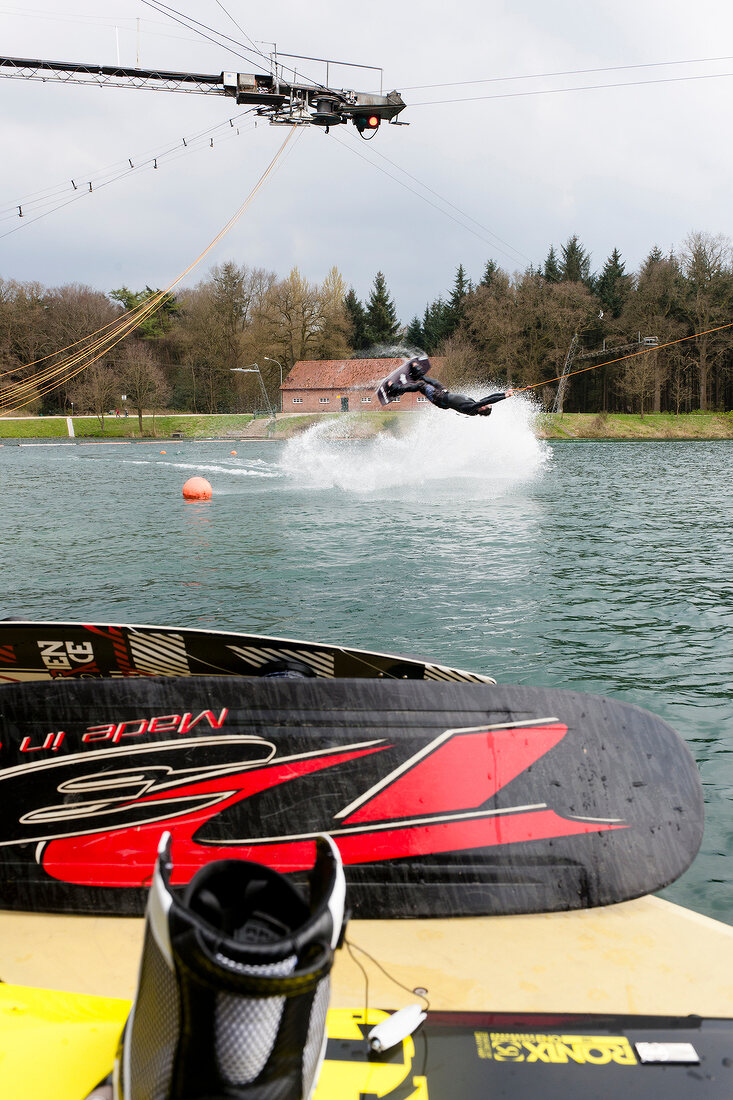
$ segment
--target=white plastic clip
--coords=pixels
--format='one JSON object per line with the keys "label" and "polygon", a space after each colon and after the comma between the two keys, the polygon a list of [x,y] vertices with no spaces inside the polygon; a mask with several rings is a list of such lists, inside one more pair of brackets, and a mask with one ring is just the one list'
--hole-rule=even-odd
{"label": "white plastic clip", "polygon": [[390,1049],[414,1033],[425,1019],[427,1014],[420,1004],[411,1004],[397,1011],[371,1029],[368,1035],[369,1044],[372,1050],[378,1053]]}

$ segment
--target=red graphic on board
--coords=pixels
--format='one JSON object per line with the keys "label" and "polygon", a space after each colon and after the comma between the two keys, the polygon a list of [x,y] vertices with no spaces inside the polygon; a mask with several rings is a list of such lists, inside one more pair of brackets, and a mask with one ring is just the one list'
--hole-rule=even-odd
{"label": "red graphic on board", "polygon": [[[564,819],[544,803],[498,811],[483,808],[488,800],[555,746],[567,733],[566,725],[555,723],[542,726],[496,730],[447,731],[323,824],[317,832],[328,832],[336,842],[346,865],[410,858],[624,828],[624,823]],[[91,886],[140,886],[149,883],[162,830],[171,831],[176,858],[172,883],[185,884],[197,869],[213,859],[240,857],[265,863],[285,872],[303,870],[313,865],[316,832],[271,836],[243,836],[226,843],[202,843],[195,838],[198,831],[219,814],[254,795],[391,747],[388,743],[374,747],[336,751],[262,763],[238,771],[212,767],[210,778],[199,772],[195,780],[149,786],[143,795],[125,803],[110,785],[115,773],[103,772],[102,787],[111,809],[123,815],[129,807],[149,809],[151,817],[143,823],[48,841],[40,860],[48,874],[65,882]],[[109,812],[96,795],[94,809],[109,820]],[[79,818],[85,815],[86,804],[79,804]]]}
{"label": "red graphic on board", "polygon": [[103,675],[102,671],[95,661],[89,663],[64,670],[49,670],[49,675],[52,680],[59,679],[73,679],[98,678]]}
{"label": "red graphic on board", "polygon": [[104,628],[86,623],[85,628],[91,633],[107,639],[111,642],[115,657],[117,669],[122,675],[134,675],[136,670],[131,658],[123,632],[120,628],[110,626]]}

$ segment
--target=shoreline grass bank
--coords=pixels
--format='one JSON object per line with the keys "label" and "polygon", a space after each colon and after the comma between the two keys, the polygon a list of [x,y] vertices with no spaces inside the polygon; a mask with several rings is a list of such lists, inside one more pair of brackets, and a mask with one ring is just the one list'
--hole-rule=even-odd
{"label": "shoreline grass bank", "polygon": [[[249,414],[164,414],[144,417],[142,436],[137,417],[106,417],[103,428],[95,416],[72,417],[73,437],[69,433],[68,417],[0,417],[0,442],[26,439],[75,442],[111,440],[192,440],[213,439],[239,442],[286,439],[324,421],[333,421],[336,433],[340,422],[347,438],[369,438],[382,432],[402,435],[422,412],[361,412],[355,413],[279,415],[274,423],[266,417]],[[700,440],[733,439],[733,412],[695,412],[687,414],[655,413],[644,414],[540,414],[536,426],[537,437],[550,440]]]}

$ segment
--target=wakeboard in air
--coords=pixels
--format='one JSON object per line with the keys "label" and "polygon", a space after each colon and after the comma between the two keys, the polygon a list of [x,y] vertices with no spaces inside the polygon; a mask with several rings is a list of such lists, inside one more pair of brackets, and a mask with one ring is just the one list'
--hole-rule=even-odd
{"label": "wakeboard in air", "polygon": [[[399,397],[399,393],[390,393],[391,385],[405,386],[416,380],[416,376],[422,377],[430,370],[430,362],[426,355],[404,361],[387,376],[380,384],[376,392],[381,405],[386,406]],[[412,364],[413,370],[412,375],[408,374],[408,369]]]}
{"label": "wakeboard in air", "polygon": [[0,686],[0,906],[42,912],[141,913],[161,833],[170,830],[177,855],[175,885],[185,885],[202,865],[216,858],[243,857],[301,877],[313,863],[316,836],[327,832],[338,845],[345,866],[350,906],[357,917],[384,918],[530,913],[606,905],[658,890],[679,876],[693,860],[702,837],[703,805],[698,771],[684,743],[667,724],[644,710],[605,698],[546,688],[390,679],[273,679],[253,677],[171,675],[157,678],[58,679]]}

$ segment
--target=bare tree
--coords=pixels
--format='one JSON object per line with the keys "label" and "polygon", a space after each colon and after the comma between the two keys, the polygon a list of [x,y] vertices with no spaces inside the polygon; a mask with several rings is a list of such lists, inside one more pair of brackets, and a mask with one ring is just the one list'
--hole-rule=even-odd
{"label": "bare tree", "polygon": [[457,333],[444,340],[439,349],[439,354],[444,360],[444,364],[441,374],[441,380],[449,389],[486,381],[486,375],[491,373],[492,364],[487,364],[482,360],[473,344],[466,338]]}
{"label": "bare tree", "polygon": [[87,367],[69,388],[69,396],[78,409],[86,409],[96,415],[103,431],[105,416],[110,408],[117,405],[119,398],[119,381],[115,369],[110,365],[97,362]]}
{"label": "bare tree", "polygon": [[693,389],[690,377],[691,363],[678,348],[668,349],[669,371],[669,390],[671,402],[674,406],[675,415],[679,415],[683,405],[688,406],[693,393]]}
{"label": "bare tree", "polygon": [[323,282],[317,290],[320,313],[320,325],[315,341],[314,351],[318,358],[327,359],[337,359],[346,357],[350,352],[349,339],[353,325],[344,304],[348,292],[346,284],[338,268],[334,266],[329,271]]}
{"label": "bare tree", "polygon": [[[662,346],[680,338],[687,330],[683,319],[685,287],[679,264],[674,256],[665,257],[655,247],[643,263],[636,280],[635,293],[628,297],[621,320],[635,340],[638,336],[655,337]],[[646,404],[652,412],[661,412],[662,391],[668,379],[672,359],[667,348],[638,354],[626,361],[619,379],[619,389],[622,395],[641,401],[642,415]]]}
{"label": "bare tree", "polygon": [[655,386],[656,367],[654,361],[659,353],[654,352],[625,360],[623,370],[622,382],[624,393],[638,404],[641,417],[649,410],[652,403]]}
{"label": "bare tree", "polygon": [[[268,350],[268,335],[264,326],[264,309],[268,294],[275,281],[274,273],[229,262],[213,268],[209,276],[194,288],[183,291],[180,296],[180,320],[176,336],[176,353],[183,366],[187,389],[194,409],[200,405],[211,413],[231,402],[235,388],[235,380],[230,371],[251,363]],[[237,375],[237,388],[244,396],[246,402],[256,400],[256,380],[246,375]]]}
{"label": "bare tree", "polygon": [[685,240],[680,256],[681,265],[687,280],[689,316],[696,332],[701,334],[697,337],[699,405],[701,411],[708,410],[710,370],[722,357],[729,340],[726,333],[708,332],[729,319],[733,305],[733,276],[731,272],[731,241],[722,234],[715,235],[693,231]]}
{"label": "bare tree", "polygon": [[169,388],[162,370],[150,348],[140,340],[128,340],[122,347],[117,363],[120,381],[128,400],[137,413],[140,434],[143,435],[143,413],[145,409],[154,411],[167,401],[169,394]]}
{"label": "bare tree", "polygon": [[317,287],[302,276],[297,268],[293,268],[288,277],[273,286],[267,300],[266,309],[271,339],[290,368],[296,361],[313,357],[322,326],[321,302]]}
{"label": "bare tree", "polygon": [[[499,268],[493,272],[490,285],[480,285],[472,294],[466,295],[462,302],[462,318],[458,333],[473,345],[485,376],[490,375],[494,378],[504,377],[511,383],[512,369],[516,361],[517,346],[520,336],[520,318],[517,306],[516,288],[508,274]],[[447,353],[447,344],[440,348],[441,353]]]}

